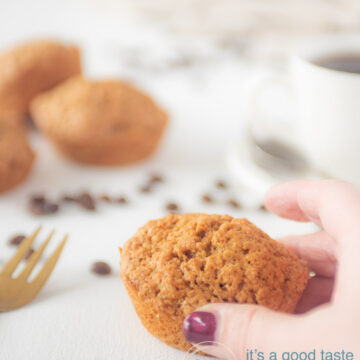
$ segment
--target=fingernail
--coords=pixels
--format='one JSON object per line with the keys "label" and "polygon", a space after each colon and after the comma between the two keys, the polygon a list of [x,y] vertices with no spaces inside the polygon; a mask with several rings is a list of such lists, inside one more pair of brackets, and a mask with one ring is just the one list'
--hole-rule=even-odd
{"label": "fingernail", "polygon": [[195,344],[204,343],[204,345],[211,345],[215,340],[216,322],[216,318],[214,314],[210,312],[197,311],[192,313],[185,318],[183,322],[183,333],[186,340],[190,342]]}

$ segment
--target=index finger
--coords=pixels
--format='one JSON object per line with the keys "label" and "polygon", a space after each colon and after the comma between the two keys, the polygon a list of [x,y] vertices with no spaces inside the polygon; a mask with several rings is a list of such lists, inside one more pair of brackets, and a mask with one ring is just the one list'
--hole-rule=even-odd
{"label": "index finger", "polygon": [[301,180],[290,182],[276,186],[269,190],[265,197],[265,204],[269,210],[282,217],[298,221],[312,221],[323,227],[328,233],[336,239],[347,237],[357,238],[360,234],[360,192],[358,188],[351,184],[343,181],[335,180],[328,180],[308,181]]}

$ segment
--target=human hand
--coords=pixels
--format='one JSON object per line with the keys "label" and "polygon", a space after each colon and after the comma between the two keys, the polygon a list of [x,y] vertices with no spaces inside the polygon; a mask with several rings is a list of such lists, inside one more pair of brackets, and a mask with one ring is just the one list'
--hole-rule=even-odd
{"label": "human hand", "polygon": [[[187,340],[195,344],[208,341],[210,345],[196,345],[199,350],[224,359],[259,360],[267,360],[271,352],[278,354],[278,360],[283,360],[281,354],[288,352],[296,353],[291,360],[300,360],[296,354],[312,352],[316,348],[317,360],[347,360],[358,359],[360,355],[360,198],[360,190],[346,182],[334,180],[322,181],[295,181],[276,186],[267,193],[265,200],[266,207],[274,213],[282,217],[298,221],[311,221],[320,226],[323,230],[316,233],[300,236],[290,236],[281,240],[300,257],[307,261],[309,268],[317,275],[311,279],[297,308],[297,314],[285,314],[269,310],[261,306],[241,304],[209,304],[192,313],[184,321],[184,334]],[[249,351],[257,349],[250,357]],[[261,351],[263,358],[258,357]]]}

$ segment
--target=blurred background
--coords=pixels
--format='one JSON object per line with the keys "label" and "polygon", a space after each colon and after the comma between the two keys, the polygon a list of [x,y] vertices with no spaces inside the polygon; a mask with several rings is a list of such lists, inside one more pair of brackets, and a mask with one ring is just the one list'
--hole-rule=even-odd
{"label": "blurred background", "polygon": [[237,44],[236,48],[244,57],[255,58],[262,56],[274,57],[284,55],[296,39],[321,32],[359,30],[359,19],[360,3],[355,0],[211,0],[186,0],[179,2],[160,0],[97,0],[33,1],[19,0],[12,2],[2,1],[0,7],[1,15],[2,44],[26,36],[47,34],[94,37],[109,36],[120,39],[123,31],[130,28],[151,28],[177,36],[197,36],[209,39],[220,45],[229,46]]}
{"label": "blurred background", "polygon": [[[102,169],[75,164],[59,156],[45,139],[33,134],[32,138],[37,157],[34,169],[28,181],[14,191],[3,195],[0,201],[4,210],[15,213],[26,207],[29,194],[45,191],[54,197],[72,189],[89,189],[96,192],[115,191],[121,187],[128,189],[134,184],[141,184],[141,174],[157,171],[172,179],[167,185],[169,189],[156,196],[160,199],[154,214],[154,203],[148,200],[140,220],[133,219],[133,228],[152,217],[163,215],[162,199],[182,197],[182,211],[203,211],[236,213],[235,209],[215,205],[210,210],[198,201],[201,193],[212,186],[217,179],[224,178],[231,184],[234,195],[246,208],[255,209],[263,203],[263,194],[269,184],[291,178],[301,177],[302,173],[287,172],[282,176],[266,178],[267,169],[261,169],[244,146],[244,134],[257,128],[269,130],[260,119],[254,119],[252,106],[254,87],[265,74],[274,73],[286,77],[290,55],[301,41],[319,34],[350,32],[360,31],[360,3],[356,0],[186,0],[182,1],[158,0],[38,0],[30,1],[24,0],[8,1],[0,0],[0,51],[30,39],[53,38],[78,45],[81,49],[85,75],[91,78],[121,78],[148,92],[170,115],[170,123],[157,154],[144,163],[124,168]],[[264,93],[264,107],[271,116],[282,120],[284,129],[296,119],[292,100],[287,89],[275,87]],[[289,150],[275,147],[275,152],[289,155]],[[264,166],[269,164],[267,157],[261,159]],[[24,221],[32,224],[34,219],[25,217]],[[280,174],[279,168],[275,168],[276,176]],[[294,164],[294,157],[290,157],[290,162]],[[206,177],[208,185],[203,184]]]}
{"label": "blurred background", "polygon": [[248,119],[247,112],[251,85],[264,69],[285,69],[289,55],[299,40],[320,33],[360,30],[360,3],[356,0],[186,0],[182,1],[156,0],[56,0],[14,1],[10,2],[2,0],[0,4],[0,49],[6,48],[26,39],[52,37],[80,44],[84,53],[85,71],[88,75],[99,77],[105,76],[125,78],[148,90],[172,113],[172,125],[166,140],[166,153],[159,154],[168,165],[186,166],[190,162],[195,162],[203,167],[223,166],[225,145],[237,135],[238,130]]}

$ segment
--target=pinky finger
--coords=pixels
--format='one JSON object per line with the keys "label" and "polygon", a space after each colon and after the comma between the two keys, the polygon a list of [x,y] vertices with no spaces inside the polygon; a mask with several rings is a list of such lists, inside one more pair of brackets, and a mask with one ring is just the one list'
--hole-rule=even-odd
{"label": "pinky finger", "polygon": [[318,306],[325,304],[331,301],[333,291],[334,283],[334,278],[324,278],[316,276],[309,280],[308,286],[305,290],[302,297],[296,307],[295,313],[301,314],[313,309]]}

